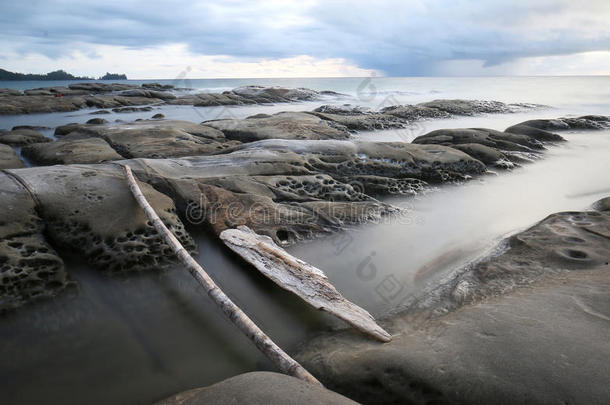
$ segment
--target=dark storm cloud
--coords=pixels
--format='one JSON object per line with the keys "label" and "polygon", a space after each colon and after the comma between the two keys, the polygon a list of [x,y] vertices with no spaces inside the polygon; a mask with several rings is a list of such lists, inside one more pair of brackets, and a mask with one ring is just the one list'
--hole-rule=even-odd
{"label": "dark storm cloud", "polygon": [[308,55],[319,58],[344,58],[364,68],[381,70],[391,75],[411,75],[426,74],[438,63],[459,59],[477,59],[490,66],[529,56],[563,55],[589,51],[610,49],[610,33],[606,23],[610,9],[607,1],[590,1],[584,6],[562,0],[518,1],[508,2],[460,0],[357,2],[331,1],[318,2],[248,1],[161,2],[157,1],[107,1],[92,3],[71,1],[52,0],[5,3],[0,6],[0,36],[19,53],[40,53],[50,57],[57,57],[68,54],[76,48],[86,53],[88,44],[120,45],[136,49],[171,43],[185,43],[193,53],[209,55],[224,55],[241,60],[250,60]]}

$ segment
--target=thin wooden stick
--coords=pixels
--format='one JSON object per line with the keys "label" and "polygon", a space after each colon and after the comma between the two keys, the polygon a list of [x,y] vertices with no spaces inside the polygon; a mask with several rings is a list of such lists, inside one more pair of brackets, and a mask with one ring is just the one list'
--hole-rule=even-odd
{"label": "thin wooden stick", "polygon": [[185,249],[180,242],[165,225],[148,202],[137,183],[129,166],[121,164],[125,172],[129,187],[137,202],[145,212],[148,218],[192,275],[203,287],[212,300],[227,316],[256,346],[266,356],[284,373],[318,385],[322,385],[319,381],[297,362],[293,359],[278,346],[220,289],[205,271],[191,256]]}

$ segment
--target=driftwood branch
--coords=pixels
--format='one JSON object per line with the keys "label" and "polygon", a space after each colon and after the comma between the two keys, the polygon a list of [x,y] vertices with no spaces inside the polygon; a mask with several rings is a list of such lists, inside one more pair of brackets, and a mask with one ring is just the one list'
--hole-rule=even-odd
{"label": "driftwood branch", "polygon": [[319,381],[271,340],[214,282],[201,266],[192,258],[179,241],[164,224],[144,196],[134,177],[130,167],[126,165],[121,165],[124,169],[130,190],[141,207],[145,212],[148,218],[192,275],[203,287],[212,300],[228,317],[256,346],[262,352],[284,373],[321,386]]}
{"label": "driftwood branch", "polygon": [[236,229],[229,229],[222,232],[220,237],[227,246],[234,251],[281,287],[295,294],[317,309],[326,311],[345,321],[357,329],[385,343],[391,340],[391,335],[381,328],[367,311],[344,298],[328,280],[325,274],[319,269],[291,255],[275,244],[270,237],[257,234],[245,226],[241,226]]}

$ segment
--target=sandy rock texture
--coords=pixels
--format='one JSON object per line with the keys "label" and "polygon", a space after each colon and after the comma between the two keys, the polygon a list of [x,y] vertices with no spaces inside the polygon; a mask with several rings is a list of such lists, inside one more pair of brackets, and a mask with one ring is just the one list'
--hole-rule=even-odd
{"label": "sandy rock texture", "polygon": [[63,261],[48,243],[43,235],[45,228],[43,221],[36,212],[36,203],[26,188],[13,177],[5,173],[0,173],[0,245],[0,313],[6,310],[15,308],[25,302],[45,297],[51,297],[65,288],[68,284],[67,275],[65,271]]}
{"label": "sandy rock texture", "polygon": [[166,405],[241,404],[263,405],[274,404],[308,405],[313,404],[344,405],[356,404],[357,403],[339,394],[286,375],[268,372],[251,372],[230,378],[208,387],[194,389],[180,393],[159,402],[155,405]]}
{"label": "sandy rock texture", "polygon": [[31,144],[38,143],[51,142],[51,140],[43,135],[39,132],[32,129],[22,128],[24,129],[15,129],[11,131],[0,131],[0,143],[5,144],[11,146],[23,146]]}
{"label": "sandy rock texture", "polygon": [[[100,165],[94,166],[80,165],[58,166],[14,170],[9,172],[31,191],[37,202],[37,210],[46,226],[46,233],[54,245],[78,252],[94,265],[102,270],[113,272],[151,270],[172,261],[173,256],[169,248],[148,222],[146,217],[133,198],[126,184],[121,168],[115,165]],[[143,191],[164,222],[187,248],[194,249],[194,243],[176,214],[172,200],[146,184],[141,184]]]}

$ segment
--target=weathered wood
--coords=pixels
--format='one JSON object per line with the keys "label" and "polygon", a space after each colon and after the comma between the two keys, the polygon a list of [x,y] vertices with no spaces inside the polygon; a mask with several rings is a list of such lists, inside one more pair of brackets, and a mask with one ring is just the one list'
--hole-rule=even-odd
{"label": "weathered wood", "polygon": [[198,263],[192,258],[179,241],[165,225],[145,198],[133,175],[130,167],[126,165],[121,165],[124,169],[130,190],[141,207],[145,212],[148,218],[192,275],[203,287],[213,301],[228,317],[256,346],[262,352],[284,373],[321,386],[319,381],[271,340],[215,283]]}
{"label": "weathered wood", "polygon": [[251,264],[281,287],[297,295],[313,307],[330,313],[345,321],[357,329],[385,343],[391,340],[391,335],[379,326],[368,312],[344,298],[328,280],[325,274],[319,269],[291,255],[274,243],[270,237],[257,234],[244,225],[234,229],[229,229],[222,232],[220,237],[227,246]]}

